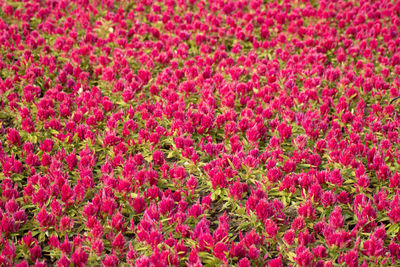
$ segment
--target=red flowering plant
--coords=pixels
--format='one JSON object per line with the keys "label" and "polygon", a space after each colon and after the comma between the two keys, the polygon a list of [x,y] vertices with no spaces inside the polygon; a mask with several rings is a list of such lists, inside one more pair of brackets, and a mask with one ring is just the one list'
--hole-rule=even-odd
{"label": "red flowering plant", "polygon": [[399,142],[400,48],[399,25],[400,1],[241,1],[167,0],[126,1],[114,0],[84,1],[11,1],[0,1],[0,265],[9,266],[154,266],[336,266],[400,265],[400,177]]}

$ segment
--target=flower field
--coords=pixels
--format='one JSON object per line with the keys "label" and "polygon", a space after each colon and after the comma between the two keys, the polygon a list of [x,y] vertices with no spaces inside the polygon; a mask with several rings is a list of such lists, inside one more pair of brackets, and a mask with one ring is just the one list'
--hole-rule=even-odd
{"label": "flower field", "polygon": [[376,0],[347,1],[285,0],[133,0],[0,0],[0,266],[240,266],[301,266],[308,267],[351,266],[400,266],[400,135],[400,37],[400,1]]}

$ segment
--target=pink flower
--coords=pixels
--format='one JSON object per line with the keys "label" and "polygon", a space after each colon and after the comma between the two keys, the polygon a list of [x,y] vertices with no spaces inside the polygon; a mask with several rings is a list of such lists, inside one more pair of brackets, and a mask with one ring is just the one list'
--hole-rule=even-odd
{"label": "pink flower", "polygon": [[278,126],[277,129],[282,140],[286,140],[290,138],[292,134],[292,130],[290,125],[282,124]]}
{"label": "pink flower", "polygon": [[283,176],[280,169],[276,168],[273,168],[269,170],[267,175],[268,179],[271,183],[274,183],[282,179],[282,175]]}
{"label": "pink flower", "polygon": [[38,213],[37,212],[36,218],[39,224],[43,227],[49,226],[51,223],[51,217],[43,207]]}
{"label": "pink flower", "polygon": [[203,210],[201,205],[197,203],[190,207],[190,209],[188,211],[188,215],[193,217],[196,218],[200,216],[202,213],[203,215]]}
{"label": "pink flower", "polygon": [[315,257],[320,258],[325,258],[327,256],[326,249],[324,246],[320,245],[316,246],[313,250],[313,253]]}
{"label": "pink flower", "polygon": [[66,230],[70,230],[73,226],[74,224],[73,220],[72,220],[67,216],[65,216],[60,219],[60,223],[59,227],[60,231],[65,232]]}
{"label": "pink flower", "polygon": [[21,122],[21,126],[22,130],[26,131],[27,133],[31,133],[35,132],[35,127],[34,123],[31,118],[24,118]]}
{"label": "pink flower", "polygon": [[299,205],[298,211],[299,215],[303,216],[304,218],[308,218],[315,219],[316,217],[315,213],[315,209],[312,205],[311,201],[308,200],[304,205],[300,204]]}
{"label": "pink flower", "polygon": [[305,222],[303,217],[302,216],[298,216],[300,217],[297,217],[293,220],[292,225],[292,229],[299,231],[303,229],[305,226]]}
{"label": "pink flower", "polygon": [[62,252],[69,255],[71,254],[72,244],[68,239],[67,235],[65,235],[65,238],[63,242],[61,243],[60,248]]}
{"label": "pink flower", "polygon": [[6,241],[3,249],[2,256],[4,256],[10,260],[10,261],[14,261],[14,259],[16,255],[16,249],[14,244],[12,243],[14,242],[9,242],[7,239],[7,243]]}
{"label": "pink flower", "polygon": [[54,141],[51,139],[48,138],[44,140],[40,145],[40,149],[45,152],[51,152],[52,148],[53,150]]}
{"label": "pink flower", "polygon": [[100,256],[102,253],[104,249],[104,244],[102,240],[100,239],[96,239],[96,240],[92,242],[92,247],[93,251],[97,254],[96,255]]}
{"label": "pink flower", "polygon": [[213,251],[213,255],[215,256],[222,261],[224,261],[226,259],[226,255],[225,255],[228,251],[228,247],[225,243],[221,242],[215,244]]}
{"label": "pink flower", "polygon": [[250,247],[248,251],[248,256],[249,258],[255,260],[253,259],[257,259],[260,255],[260,250],[255,247],[257,246],[254,245],[250,246]]}
{"label": "pink flower", "polygon": [[307,249],[304,247],[298,247],[296,251],[296,256],[295,260],[298,265],[301,266],[310,266],[312,261],[313,261],[313,256],[310,252],[308,248]]}
{"label": "pink flower", "polygon": [[256,233],[254,229],[253,229],[245,235],[244,240],[243,240],[247,248],[249,248],[253,245],[258,245],[262,244],[262,240],[260,235]]}
{"label": "pink flower", "polygon": [[282,257],[280,253],[278,258],[271,259],[268,263],[268,267],[281,267],[283,266],[282,261]]}
{"label": "pink flower", "polygon": [[21,142],[21,137],[19,133],[16,129],[12,128],[8,128],[6,129],[7,135],[7,139],[10,143],[10,145],[14,145],[19,146]]}
{"label": "pink flower", "polygon": [[146,202],[144,198],[140,196],[137,196],[137,197],[133,199],[131,205],[134,209],[137,215],[143,212],[146,208]]}
{"label": "pink flower", "polygon": [[276,236],[279,228],[277,226],[271,219],[266,219],[264,223],[265,227],[265,230],[267,234],[267,237],[270,238],[275,239]]}
{"label": "pink flower", "polygon": [[15,265],[15,267],[29,267],[29,265],[27,261],[25,260]]}
{"label": "pink flower", "polygon": [[259,132],[258,128],[255,126],[254,126],[248,130],[246,134],[247,139],[252,143],[254,143],[258,141],[261,136],[261,134]]}
{"label": "pink flower", "polygon": [[285,232],[284,237],[285,242],[289,245],[293,244],[295,236],[295,231],[292,229],[290,229]]}
{"label": "pink flower", "polygon": [[163,215],[164,215],[172,211],[172,210],[174,206],[174,200],[172,198],[168,197],[164,197],[159,203],[159,210],[162,216]]}
{"label": "pink flower", "polygon": [[340,170],[336,169],[332,171],[329,176],[329,180],[331,183],[336,185],[340,187],[342,185],[343,181],[342,176],[340,172]]}
{"label": "pink flower", "polygon": [[57,236],[50,236],[49,239],[49,247],[51,248],[58,249],[60,244],[59,240]]}
{"label": "pink flower", "polygon": [[71,260],[75,267],[76,266],[82,267],[85,266],[87,264],[88,258],[89,255],[81,248],[79,248],[73,252],[71,256]]}
{"label": "pink flower", "polygon": [[243,187],[242,183],[238,180],[229,188],[229,192],[232,197],[237,200],[240,200],[243,193]]}
{"label": "pink flower", "polygon": [[106,255],[103,261],[102,260],[103,266],[108,267],[114,267],[118,266],[118,262],[119,262],[117,257],[114,253],[111,255]]}
{"label": "pink flower", "polygon": [[191,176],[187,182],[186,184],[188,188],[188,189],[192,191],[192,193],[196,190],[198,183],[197,179],[193,176]]}
{"label": "pink flower", "polygon": [[335,198],[331,191],[326,191],[322,194],[321,201],[324,207],[330,206],[334,204],[335,200]]}
{"label": "pink flower", "polygon": [[156,150],[153,154],[153,163],[157,165],[161,165],[160,166],[164,163],[164,153],[162,151],[158,150]]}
{"label": "pink flower", "polygon": [[31,261],[35,261],[42,256],[42,250],[41,248],[37,243],[34,247],[29,249],[29,250]]}
{"label": "pink flower", "polygon": [[400,203],[399,194],[396,194],[390,204],[390,208],[388,212],[388,216],[393,223],[395,223],[400,222]]}
{"label": "pink flower", "polygon": [[247,257],[242,258],[241,261],[240,259],[238,263],[238,267],[250,267],[251,265],[251,263]]}
{"label": "pink flower", "polygon": [[188,259],[190,264],[192,264],[192,266],[199,266],[201,265],[201,261],[199,255],[198,257],[198,252],[197,250],[193,248],[190,253],[189,255],[189,259]]}
{"label": "pink flower", "polygon": [[393,265],[395,261],[400,259],[400,245],[394,242],[394,240],[393,238],[388,246],[388,248],[391,258],[392,256],[392,263]]}
{"label": "pink flower", "polygon": [[329,225],[335,230],[344,226],[344,218],[342,215],[342,211],[341,207],[337,206],[339,207],[335,207],[329,217]]}
{"label": "pink flower", "polygon": [[261,199],[258,203],[256,207],[256,214],[260,220],[264,221],[269,218],[273,215],[273,208],[271,204],[266,200],[265,199]]}
{"label": "pink flower", "polygon": [[354,249],[345,254],[344,258],[344,262],[345,262],[347,266],[352,267],[358,267],[359,265],[359,258],[358,251]]}
{"label": "pink flower", "polygon": [[384,248],[383,240],[382,239],[378,239],[374,237],[370,237],[367,241],[364,242],[363,247],[363,252],[365,255],[378,257],[383,255],[385,251]]}
{"label": "pink flower", "polygon": [[71,263],[69,259],[64,255],[63,255],[57,263],[57,266],[60,267],[69,267]]}

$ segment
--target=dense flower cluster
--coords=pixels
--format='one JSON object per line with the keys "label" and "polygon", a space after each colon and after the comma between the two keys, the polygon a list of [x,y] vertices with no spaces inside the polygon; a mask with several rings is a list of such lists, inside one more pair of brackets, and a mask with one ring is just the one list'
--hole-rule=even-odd
{"label": "dense flower cluster", "polygon": [[342,1],[180,0],[151,0],[135,1],[113,0],[0,0],[0,266],[190,266],[337,266],[400,265],[400,120],[398,103],[390,100],[400,95],[400,2],[381,0]]}

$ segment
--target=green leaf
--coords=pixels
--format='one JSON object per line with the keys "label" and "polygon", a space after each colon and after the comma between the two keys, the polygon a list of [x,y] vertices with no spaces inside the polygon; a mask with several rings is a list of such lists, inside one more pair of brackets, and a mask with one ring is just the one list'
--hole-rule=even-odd
{"label": "green leaf", "polygon": [[242,208],[238,208],[236,211],[237,214],[240,215],[245,215],[246,214],[246,210],[243,206]]}
{"label": "green leaf", "polygon": [[391,234],[394,233],[392,234],[397,234],[399,232],[400,226],[397,222],[396,224],[391,225],[387,231],[387,233]]}
{"label": "green leaf", "polygon": [[216,199],[216,197],[215,192],[212,192],[211,197],[212,201],[215,201]]}
{"label": "green leaf", "polygon": [[220,196],[221,194],[221,188],[218,188],[214,191],[216,196]]}

